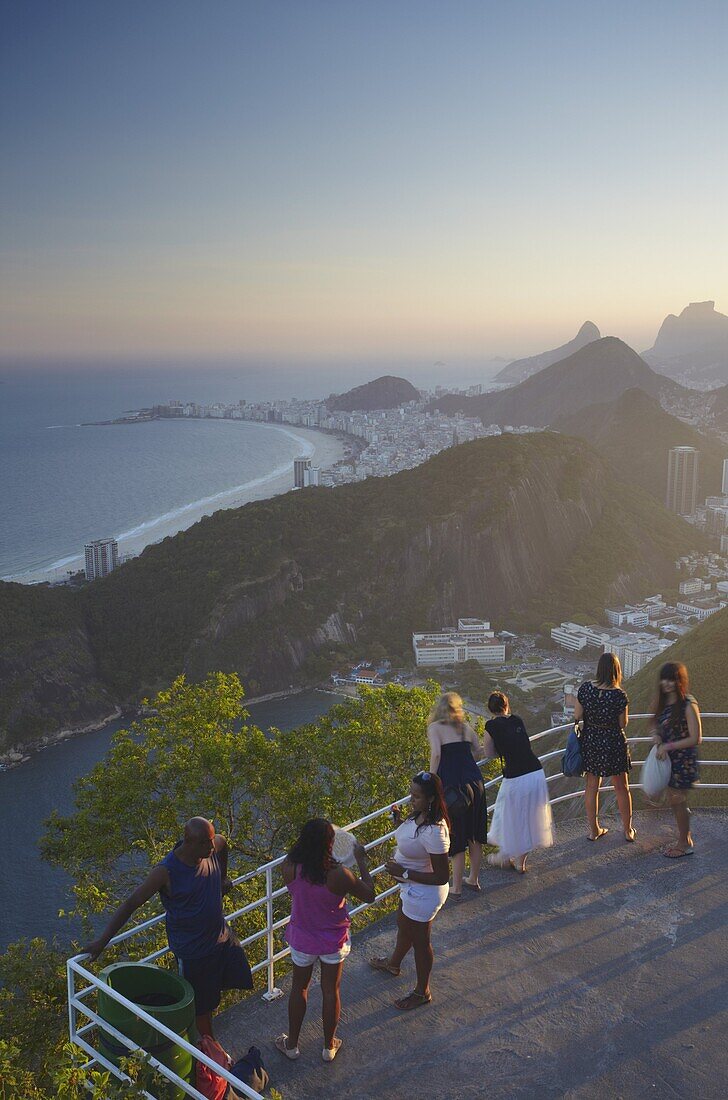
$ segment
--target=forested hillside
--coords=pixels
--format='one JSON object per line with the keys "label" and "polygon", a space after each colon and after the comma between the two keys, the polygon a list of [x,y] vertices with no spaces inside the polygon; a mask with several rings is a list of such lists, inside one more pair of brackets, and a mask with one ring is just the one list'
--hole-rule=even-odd
{"label": "forested hillside", "polygon": [[[333,489],[314,488],[219,513],[147,550],[109,576],[77,592],[0,585],[0,682],[2,735],[6,744],[72,724],[64,715],[78,712],[78,697],[89,700],[84,716],[109,710],[111,702],[137,701],[183,672],[196,679],[216,670],[238,672],[251,694],[316,680],[341,658],[376,645],[395,657],[409,655],[412,630],[442,627],[465,615],[483,615],[501,628],[538,627],[542,621],[580,613],[597,617],[606,602],[638,597],[671,579],[674,558],[703,544],[696,532],[637,488],[616,484],[600,456],[581,441],[552,433],[487,438],[447,450],[414,470]],[[47,650],[48,637],[59,639],[57,656]]]}

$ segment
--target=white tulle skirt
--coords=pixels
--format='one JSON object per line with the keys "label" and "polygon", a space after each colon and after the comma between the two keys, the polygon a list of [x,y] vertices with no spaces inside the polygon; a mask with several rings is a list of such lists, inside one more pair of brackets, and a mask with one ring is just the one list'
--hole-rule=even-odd
{"label": "white tulle skirt", "polygon": [[525,854],[537,848],[550,847],[553,843],[553,824],[547,784],[543,770],[538,770],[515,778],[502,780],[488,831],[488,842],[498,846],[502,855],[509,858]]}

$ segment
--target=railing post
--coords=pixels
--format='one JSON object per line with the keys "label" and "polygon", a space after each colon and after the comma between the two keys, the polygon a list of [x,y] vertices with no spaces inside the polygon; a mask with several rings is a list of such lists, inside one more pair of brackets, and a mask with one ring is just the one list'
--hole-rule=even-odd
{"label": "railing post", "polygon": [[265,870],[266,890],[266,916],[267,938],[267,990],[263,995],[263,999],[270,1001],[278,998],[283,995],[283,991],[275,986],[275,977],[274,972],[275,966],[273,957],[275,953],[273,925],[273,868],[269,866]]}
{"label": "railing post", "polygon": [[75,1006],[73,1003],[75,996],[75,979],[70,960],[67,963],[67,982],[68,1004],[69,1030],[69,1034],[71,1042],[75,1042],[77,1030],[77,1015]]}

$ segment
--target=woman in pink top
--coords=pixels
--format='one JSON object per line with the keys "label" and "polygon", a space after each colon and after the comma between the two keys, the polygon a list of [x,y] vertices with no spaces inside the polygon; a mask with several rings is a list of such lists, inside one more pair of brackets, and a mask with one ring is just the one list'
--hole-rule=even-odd
{"label": "woman in pink top", "polygon": [[343,962],[350,950],[349,931],[350,921],[345,899],[347,893],[370,903],[375,897],[374,885],[367,868],[367,857],[364,848],[357,844],[354,853],[361,875],[361,880],[333,858],[334,828],[326,819],[312,819],[306,823],[282,866],[283,878],[292,900],[291,917],[286,929],[286,939],[290,946],[293,965],[293,980],[288,1004],[289,1030],[274,1041],[277,1049],[291,1060],[299,1057],[298,1039],[306,1011],[308,989],[316,959],[320,961],[324,1036],[323,1061],[333,1061],[342,1042],[335,1034],[340,1014],[340,985]]}

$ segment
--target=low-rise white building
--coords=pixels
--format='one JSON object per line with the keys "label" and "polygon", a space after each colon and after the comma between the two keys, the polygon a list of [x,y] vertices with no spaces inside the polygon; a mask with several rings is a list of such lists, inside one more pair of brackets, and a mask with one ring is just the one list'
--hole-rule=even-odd
{"label": "low-rise white building", "polygon": [[693,601],[677,601],[677,609],[685,614],[693,616],[702,621],[722,608],[726,606],[726,599],[714,597],[707,597],[691,600]]}
{"label": "low-rise white building", "polygon": [[496,639],[488,621],[477,619],[459,619],[457,629],[448,629],[437,632],[412,633],[412,641],[417,667],[442,667],[473,660],[483,665],[496,665],[504,663],[506,650],[505,643]]}
{"label": "low-rise white building", "polygon": [[628,605],[615,608],[606,608],[605,613],[607,620],[611,626],[618,627],[625,625],[642,626],[646,626],[649,621],[649,615],[648,610],[638,606]]}
{"label": "low-rise white building", "polygon": [[583,626],[570,622],[562,622],[559,627],[551,628],[551,639],[563,648],[574,652],[580,651],[588,646],[600,649],[610,641],[610,632],[596,625],[590,626]]}

